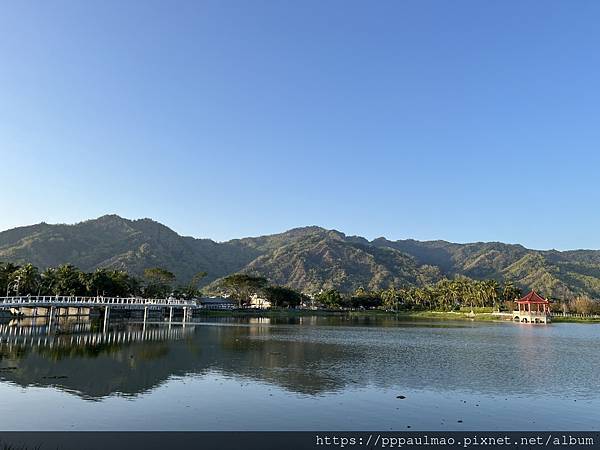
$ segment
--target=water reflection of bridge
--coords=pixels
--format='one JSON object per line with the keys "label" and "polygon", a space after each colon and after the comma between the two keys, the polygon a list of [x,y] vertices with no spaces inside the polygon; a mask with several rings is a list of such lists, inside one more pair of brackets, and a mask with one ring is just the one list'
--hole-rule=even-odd
{"label": "water reflection of bridge", "polygon": [[15,326],[11,323],[0,325],[0,345],[7,346],[10,350],[13,346],[52,347],[93,346],[108,344],[124,344],[134,342],[176,340],[185,338],[193,333],[193,324],[187,323],[172,323],[167,327],[147,328],[143,323],[141,329],[132,329],[96,332],[90,332],[91,324],[77,323],[70,334],[54,333],[50,326],[31,326],[27,327]]}

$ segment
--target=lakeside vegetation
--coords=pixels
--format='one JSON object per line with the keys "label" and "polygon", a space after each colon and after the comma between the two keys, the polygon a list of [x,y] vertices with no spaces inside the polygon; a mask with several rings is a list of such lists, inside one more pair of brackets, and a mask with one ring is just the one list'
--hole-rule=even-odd
{"label": "lakeside vegetation", "polygon": [[502,283],[510,281],[527,291],[533,289],[551,298],[570,300],[578,295],[600,298],[600,251],[539,251],[497,242],[458,244],[442,241],[389,240],[382,237],[372,240],[314,226],[298,228],[275,234],[220,242],[181,236],[167,227],[151,219],[129,220],[112,214],[72,225],[43,223],[0,232],[0,260],[22,265],[30,263],[43,269],[69,263],[86,272],[93,272],[99,267],[124,271],[143,280],[145,268],[165,267],[176,276],[175,286],[185,285],[201,270],[209,273],[200,284],[210,286],[215,281],[234,273],[248,273],[267,277],[272,284],[289,287],[298,291],[312,294],[332,289],[349,294],[362,287],[368,291],[380,291],[391,287],[430,286],[446,278],[465,277],[476,280],[496,280]]}
{"label": "lakeside vegetation", "polygon": [[[441,312],[486,314],[495,311],[512,311],[516,309],[515,300],[523,296],[523,291],[512,282],[501,284],[494,280],[475,280],[465,277],[446,279],[421,287],[411,286],[391,287],[381,290],[368,290],[360,288],[350,293],[344,293],[334,289],[330,289],[308,294],[287,287],[272,284],[264,277],[239,273],[224,277],[212,284],[208,293],[228,297],[241,309],[251,306],[252,298],[261,298],[273,307],[291,309],[300,307],[333,311],[378,311],[410,314],[423,317],[428,312],[436,312],[437,317]],[[197,298],[203,295],[200,285],[208,273],[199,271],[188,283],[178,284],[175,275],[166,269],[158,267],[144,269],[144,277],[136,277],[124,271],[100,268],[92,272],[85,272],[72,265],[66,264],[41,271],[31,264],[17,265],[10,263],[0,263],[0,295],[50,295],[136,297],[152,298],[156,297]],[[552,308],[555,312],[586,315],[600,314],[600,302],[584,295],[580,295],[568,300],[552,299]]]}
{"label": "lakeside vegetation", "polygon": [[0,295],[39,295],[87,296],[128,297],[140,297],[149,298],[173,296],[179,298],[191,298],[199,296],[201,292],[198,286],[202,279],[206,276],[206,272],[200,272],[195,275],[190,282],[183,285],[177,285],[175,275],[166,269],[160,268],[149,268],[144,270],[144,276],[139,278],[131,275],[125,271],[100,268],[92,272],[85,272],[72,265],[68,264],[48,268],[42,272],[32,264],[18,265],[10,263],[0,263]]}

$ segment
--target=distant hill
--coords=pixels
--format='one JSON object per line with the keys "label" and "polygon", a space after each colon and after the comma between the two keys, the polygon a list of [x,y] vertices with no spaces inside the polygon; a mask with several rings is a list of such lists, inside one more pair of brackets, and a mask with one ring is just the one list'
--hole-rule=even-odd
{"label": "distant hill", "polygon": [[140,276],[145,268],[158,266],[167,268],[175,273],[180,281],[186,281],[199,271],[209,272],[208,282],[233,271],[238,271],[260,254],[256,251],[248,247],[225,243],[221,244],[208,239],[197,239],[181,236],[162,224],[148,219],[128,220],[115,215],[109,215],[72,225],[54,225],[42,224],[10,230],[0,233],[0,260],[20,263],[29,262],[43,269],[65,263],[71,263],[86,271],[91,271],[101,267],[107,267],[126,270]]}
{"label": "distant hill", "polygon": [[545,294],[560,297],[581,293],[600,298],[600,251],[588,250],[566,251],[535,251],[522,246],[499,243],[481,243],[459,244],[442,241],[388,240],[382,237],[371,241],[358,236],[347,236],[340,232],[314,226],[294,229],[278,234],[233,240],[221,243],[206,239],[184,238],[167,227],[149,219],[129,220],[112,214],[73,225],[52,225],[43,223],[0,232],[0,260],[19,263],[30,262],[42,269],[64,263],[71,263],[88,272],[100,267],[119,268],[140,276],[147,267],[164,267],[175,273],[179,282],[186,282],[198,271],[207,271],[206,284],[236,271],[264,275],[273,282],[308,292],[331,288],[349,292],[358,288],[379,289],[394,285],[421,285],[438,281],[444,277],[466,276],[477,279],[511,280],[525,289],[534,288]]}

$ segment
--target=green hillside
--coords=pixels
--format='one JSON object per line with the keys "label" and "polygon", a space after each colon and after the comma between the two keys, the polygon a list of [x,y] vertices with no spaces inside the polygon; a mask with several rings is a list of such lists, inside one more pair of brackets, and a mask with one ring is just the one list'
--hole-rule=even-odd
{"label": "green hillside", "polygon": [[147,267],[163,267],[173,272],[179,282],[186,282],[198,271],[207,271],[206,284],[236,271],[263,275],[272,282],[308,292],[333,288],[348,292],[361,287],[372,290],[396,286],[418,286],[457,276],[513,282],[524,289],[533,288],[549,296],[566,297],[581,293],[600,298],[600,251],[580,250],[563,252],[530,250],[520,245],[497,243],[480,243],[458,244],[442,241],[423,242],[412,240],[391,241],[381,238],[370,241],[358,236],[347,236],[340,232],[314,226],[294,229],[278,234],[220,242],[181,236],[167,227],[150,219],[128,220],[112,214],[73,225],[52,225],[43,223],[0,232],[0,261],[20,263],[30,262],[41,269],[69,262],[88,272],[103,267],[126,270],[140,276]]}
{"label": "green hillside", "polygon": [[196,272],[205,271],[209,274],[207,282],[241,269],[258,255],[256,251],[241,246],[226,244],[220,244],[208,239],[196,239],[179,235],[167,227],[149,219],[144,219],[131,221],[111,215],[73,225],[49,225],[43,224],[11,230],[0,233],[0,261],[23,263],[30,262],[42,269],[69,262],[85,271],[92,271],[99,267],[105,267],[125,270],[140,276],[145,268],[158,266],[168,268],[174,272],[180,281],[188,281]]}

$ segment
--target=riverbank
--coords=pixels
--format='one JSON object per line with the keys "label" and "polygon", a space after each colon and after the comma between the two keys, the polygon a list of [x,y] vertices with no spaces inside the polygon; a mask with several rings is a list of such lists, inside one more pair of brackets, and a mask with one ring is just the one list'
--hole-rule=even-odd
{"label": "riverbank", "polygon": [[[374,317],[395,317],[399,319],[432,320],[458,320],[503,322],[512,321],[512,315],[487,312],[445,311],[401,311],[395,312],[391,311],[375,310],[350,311],[344,310],[320,310],[298,309],[269,309],[265,310],[255,309],[246,309],[244,310],[201,310],[198,316],[211,317],[274,317],[278,318],[291,317],[322,316]],[[582,317],[568,317],[556,316],[551,319],[553,323],[600,323],[600,318]]]}
{"label": "riverbank", "polygon": [[552,318],[552,322],[557,323],[587,323],[589,324],[600,323],[600,318],[586,317],[567,317],[555,316]]}

